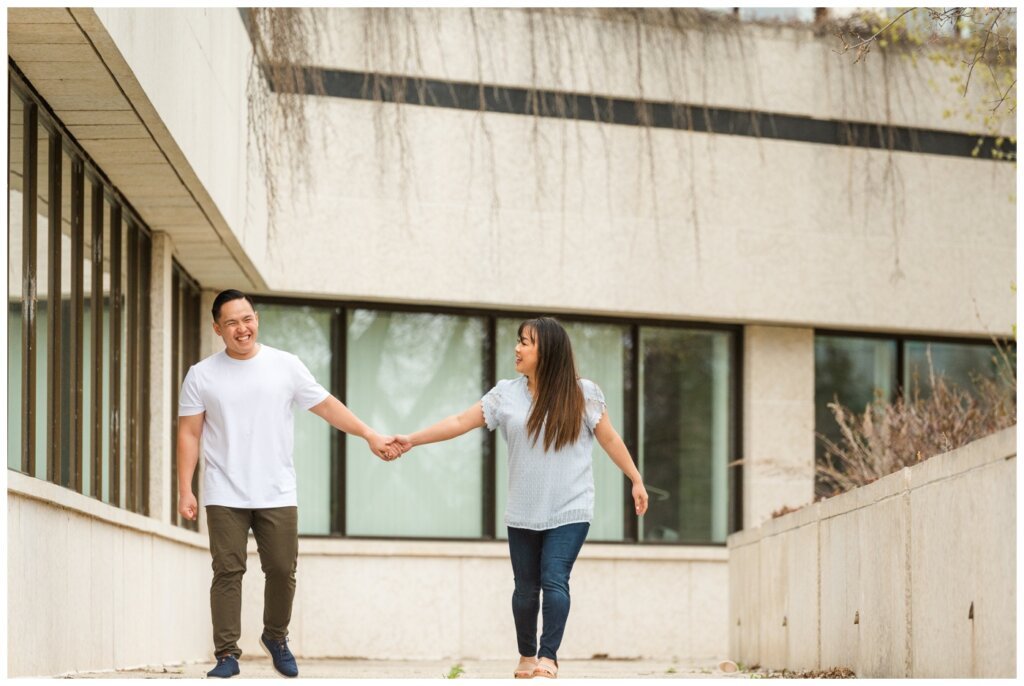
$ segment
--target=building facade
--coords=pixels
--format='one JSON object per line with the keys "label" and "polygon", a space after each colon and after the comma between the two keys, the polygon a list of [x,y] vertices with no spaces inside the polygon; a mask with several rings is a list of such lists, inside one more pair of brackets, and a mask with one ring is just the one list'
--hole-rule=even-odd
{"label": "building facade", "polygon": [[[992,372],[992,338],[1010,335],[1015,311],[1015,172],[965,115],[944,113],[956,96],[928,85],[949,77],[941,64],[882,53],[856,65],[810,27],[766,26],[656,12],[485,10],[333,10],[318,16],[303,56],[319,77],[288,89],[255,65],[263,45],[248,13],[229,9],[9,9],[8,169],[8,656],[12,677],[209,659],[209,565],[204,518],[191,525],[176,516],[175,443],[177,391],[189,365],[219,349],[207,313],[217,290],[239,287],[257,297],[262,342],[297,353],[319,381],[380,432],[409,432],[475,403],[498,379],[511,377],[515,327],[527,315],[556,314],[571,332],[580,373],[603,387],[610,415],[644,475],[653,503],[644,519],[631,516],[626,482],[600,449],[595,450],[596,518],[573,577],[573,612],[561,655],[716,660],[728,651],[726,536],[815,499],[816,433],[835,434],[827,406],[835,396],[854,407],[923,379],[926,360],[959,381]],[[504,541],[505,446],[487,431],[415,450],[396,464],[378,463],[363,445],[309,415],[295,417],[301,550],[291,644],[299,656],[393,658],[504,657],[516,651],[509,602],[513,582]],[[242,650],[256,651],[263,591],[253,545],[245,585]],[[269,172],[261,146],[276,133],[275,108],[300,112],[310,137],[278,139]]]}

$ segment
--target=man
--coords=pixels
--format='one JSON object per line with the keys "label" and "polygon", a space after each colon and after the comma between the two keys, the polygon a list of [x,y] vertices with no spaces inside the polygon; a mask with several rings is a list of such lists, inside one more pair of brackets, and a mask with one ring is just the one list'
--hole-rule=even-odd
{"label": "man", "polygon": [[266,581],[263,631],[259,643],[272,659],[275,669],[284,676],[295,677],[299,670],[286,642],[294,594],[298,547],[296,481],[293,458],[293,403],[319,416],[339,430],[365,438],[374,454],[385,460],[395,459],[402,450],[361,422],[346,406],[322,387],[295,355],[257,343],[259,320],[251,298],[236,290],[226,290],[217,295],[212,307],[213,331],[224,340],[225,350],[200,361],[189,370],[182,387],[179,410],[178,449],[178,511],[186,518],[196,520],[198,504],[191,485],[202,439],[206,470],[203,489],[214,574],[210,593],[216,663],[207,676],[226,678],[239,674],[242,577],[246,569],[246,548],[249,529],[253,531]]}

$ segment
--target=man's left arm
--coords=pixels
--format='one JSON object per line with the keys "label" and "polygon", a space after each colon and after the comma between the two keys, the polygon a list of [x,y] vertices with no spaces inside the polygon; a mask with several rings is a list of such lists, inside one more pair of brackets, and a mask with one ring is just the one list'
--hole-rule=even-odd
{"label": "man's left arm", "polygon": [[363,422],[339,400],[331,394],[326,399],[308,409],[337,429],[346,433],[360,437],[366,440],[373,454],[382,459],[388,461],[397,457],[395,448],[388,448],[388,439],[375,431]]}

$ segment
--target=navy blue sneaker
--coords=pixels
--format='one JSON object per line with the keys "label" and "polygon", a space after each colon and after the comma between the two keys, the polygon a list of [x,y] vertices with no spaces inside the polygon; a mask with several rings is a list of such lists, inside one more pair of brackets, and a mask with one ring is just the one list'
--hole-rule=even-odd
{"label": "navy blue sneaker", "polygon": [[296,661],[287,644],[288,640],[287,637],[278,641],[270,638],[264,633],[260,639],[260,644],[263,649],[272,660],[275,670],[282,675],[288,677],[296,677],[298,674],[298,669]]}
{"label": "navy blue sneaker", "polygon": [[207,677],[220,678],[229,678],[240,673],[238,661],[233,655],[228,654],[217,658],[218,660],[217,664],[212,670],[207,673]]}

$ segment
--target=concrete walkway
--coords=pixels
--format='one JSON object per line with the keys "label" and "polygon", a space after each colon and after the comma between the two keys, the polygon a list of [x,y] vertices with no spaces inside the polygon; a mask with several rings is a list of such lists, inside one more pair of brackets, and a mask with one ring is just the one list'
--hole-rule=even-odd
{"label": "concrete walkway", "polygon": [[[515,664],[509,661],[487,660],[427,660],[423,661],[340,659],[299,659],[300,677],[311,678],[371,679],[378,678],[402,678],[441,679],[454,673],[453,667],[460,664],[463,671],[458,678],[511,678]],[[717,663],[674,663],[668,660],[563,660],[560,665],[559,678],[748,678],[750,673],[724,674],[717,669]],[[213,662],[162,667],[152,667],[112,672],[95,672],[66,675],[73,678],[203,678],[206,672],[213,667]],[[241,678],[279,678],[267,657],[244,657],[240,660]]]}

